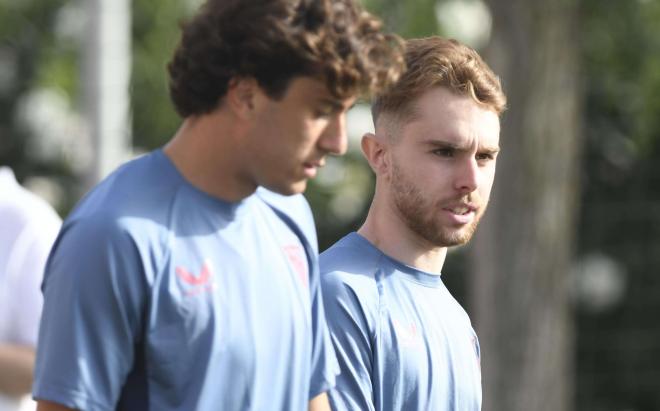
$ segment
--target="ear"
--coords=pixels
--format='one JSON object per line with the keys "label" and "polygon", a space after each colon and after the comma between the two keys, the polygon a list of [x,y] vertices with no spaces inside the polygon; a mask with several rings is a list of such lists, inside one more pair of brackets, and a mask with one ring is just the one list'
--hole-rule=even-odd
{"label": "ear", "polygon": [[226,103],[229,109],[238,117],[244,119],[249,119],[254,111],[255,105],[255,100],[259,89],[256,79],[249,77],[235,77],[230,80],[226,96]]}
{"label": "ear", "polygon": [[390,166],[390,147],[385,137],[379,136],[372,133],[366,133],[362,138],[361,143],[361,147],[364,155],[375,174],[378,176],[384,175],[388,173]]}

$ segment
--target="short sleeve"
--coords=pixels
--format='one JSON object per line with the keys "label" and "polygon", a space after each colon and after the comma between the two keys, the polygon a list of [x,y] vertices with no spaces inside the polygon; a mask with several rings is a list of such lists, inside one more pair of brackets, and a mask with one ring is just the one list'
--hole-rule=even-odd
{"label": "short sleeve", "polygon": [[368,315],[353,289],[342,280],[341,272],[328,272],[322,274],[322,279],[324,303],[332,343],[335,350],[340,369],[335,388],[328,393],[333,410],[338,411],[361,410],[374,410],[372,373],[373,367],[373,340],[368,321]]}
{"label": "short sleeve", "polygon": [[313,274],[310,279],[311,304],[312,314],[312,331],[313,335],[311,379],[310,390],[309,396],[310,400],[322,393],[329,391],[336,384],[336,376],[339,371],[337,361],[328,330],[321,288],[321,283],[318,268],[318,261],[316,258]]}
{"label": "short sleeve", "polygon": [[61,232],[48,261],[42,288],[44,295],[44,307],[39,335],[33,397],[48,400],[73,408],[93,411],[114,409],[125,380],[133,365],[135,346],[141,335],[143,306],[147,289],[137,247],[128,232],[112,219],[98,216],[68,223]]}
{"label": "short sleeve", "polygon": [[311,374],[309,396],[310,400],[322,393],[326,392],[334,386],[336,377],[339,371],[337,361],[329,335],[324,308],[318,258],[318,245],[312,212],[303,195],[285,196],[260,188],[258,194],[290,228],[298,237],[302,244],[308,257],[309,277],[309,288],[311,305],[312,339]]}

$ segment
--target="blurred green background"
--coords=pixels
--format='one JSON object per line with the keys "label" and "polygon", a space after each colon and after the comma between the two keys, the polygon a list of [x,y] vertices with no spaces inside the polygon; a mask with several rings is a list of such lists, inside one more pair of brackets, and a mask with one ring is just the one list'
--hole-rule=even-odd
{"label": "blurred green background", "polygon": [[[501,77],[510,106],[502,120],[502,152],[489,214],[471,245],[451,251],[442,278],[470,313],[481,340],[485,410],[570,410],[607,411],[660,410],[660,199],[660,32],[660,0],[366,0],[365,7],[382,17],[387,27],[408,38],[438,34],[457,38],[478,49]],[[91,0],[0,0],[0,164],[12,167],[21,182],[51,202],[64,217],[94,181],[94,128],[85,114],[88,94],[84,62],[91,54],[88,40],[94,27],[88,23]],[[132,148],[128,157],[159,147],[173,135],[180,121],[169,103],[165,66],[178,39],[178,23],[198,7],[199,0],[134,0],[130,3],[130,81],[127,125]],[[369,205],[374,179],[359,150],[359,137],[371,128],[368,104],[357,105],[349,114],[350,151],[344,158],[332,158],[306,192],[316,216],[321,250],[361,224]]]}

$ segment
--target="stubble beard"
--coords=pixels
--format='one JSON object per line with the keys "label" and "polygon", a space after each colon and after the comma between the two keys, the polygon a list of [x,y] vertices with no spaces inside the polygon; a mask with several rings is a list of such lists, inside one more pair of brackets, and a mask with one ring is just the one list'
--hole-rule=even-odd
{"label": "stubble beard", "polygon": [[471,223],[461,228],[445,227],[438,218],[438,213],[441,209],[441,205],[434,203],[423,195],[422,191],[409,179],[405,176],[397,165],[393,163],[391,179],[391,187],[394,204],[397,212],[411,231],[429,243],[437,247],[448,247],[466,244],[473,237],[486,205],[479,208],[479,212]]}

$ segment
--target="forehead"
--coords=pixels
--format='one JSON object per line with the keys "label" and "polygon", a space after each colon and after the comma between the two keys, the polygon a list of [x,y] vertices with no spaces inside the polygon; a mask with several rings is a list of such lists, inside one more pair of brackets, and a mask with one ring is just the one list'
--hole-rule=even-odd
{"label": "forehead", "polygon": [[337,98],[331,93],[324,81],[314,77],[306,76],[299,76],[293,78],[289,83],[282,99],[290,101],[297,101],[309,103],[318,102],[324,102],[333,103],[338,106],[342,106],[349,107],[356,98],[354,95],[346,98]]}
{"label": "forehead", "polygon": [[467,95],[458,95],[443,87],[437,87],[426,92],[417,98],[412,105],[412,116],[401,126],[401,133],[405,140],[432,139],[437,139],[458,144],[468,144],[477,143],[488,146],[498,146],[500,127],[499,118],[496,111],[479,104]]}

